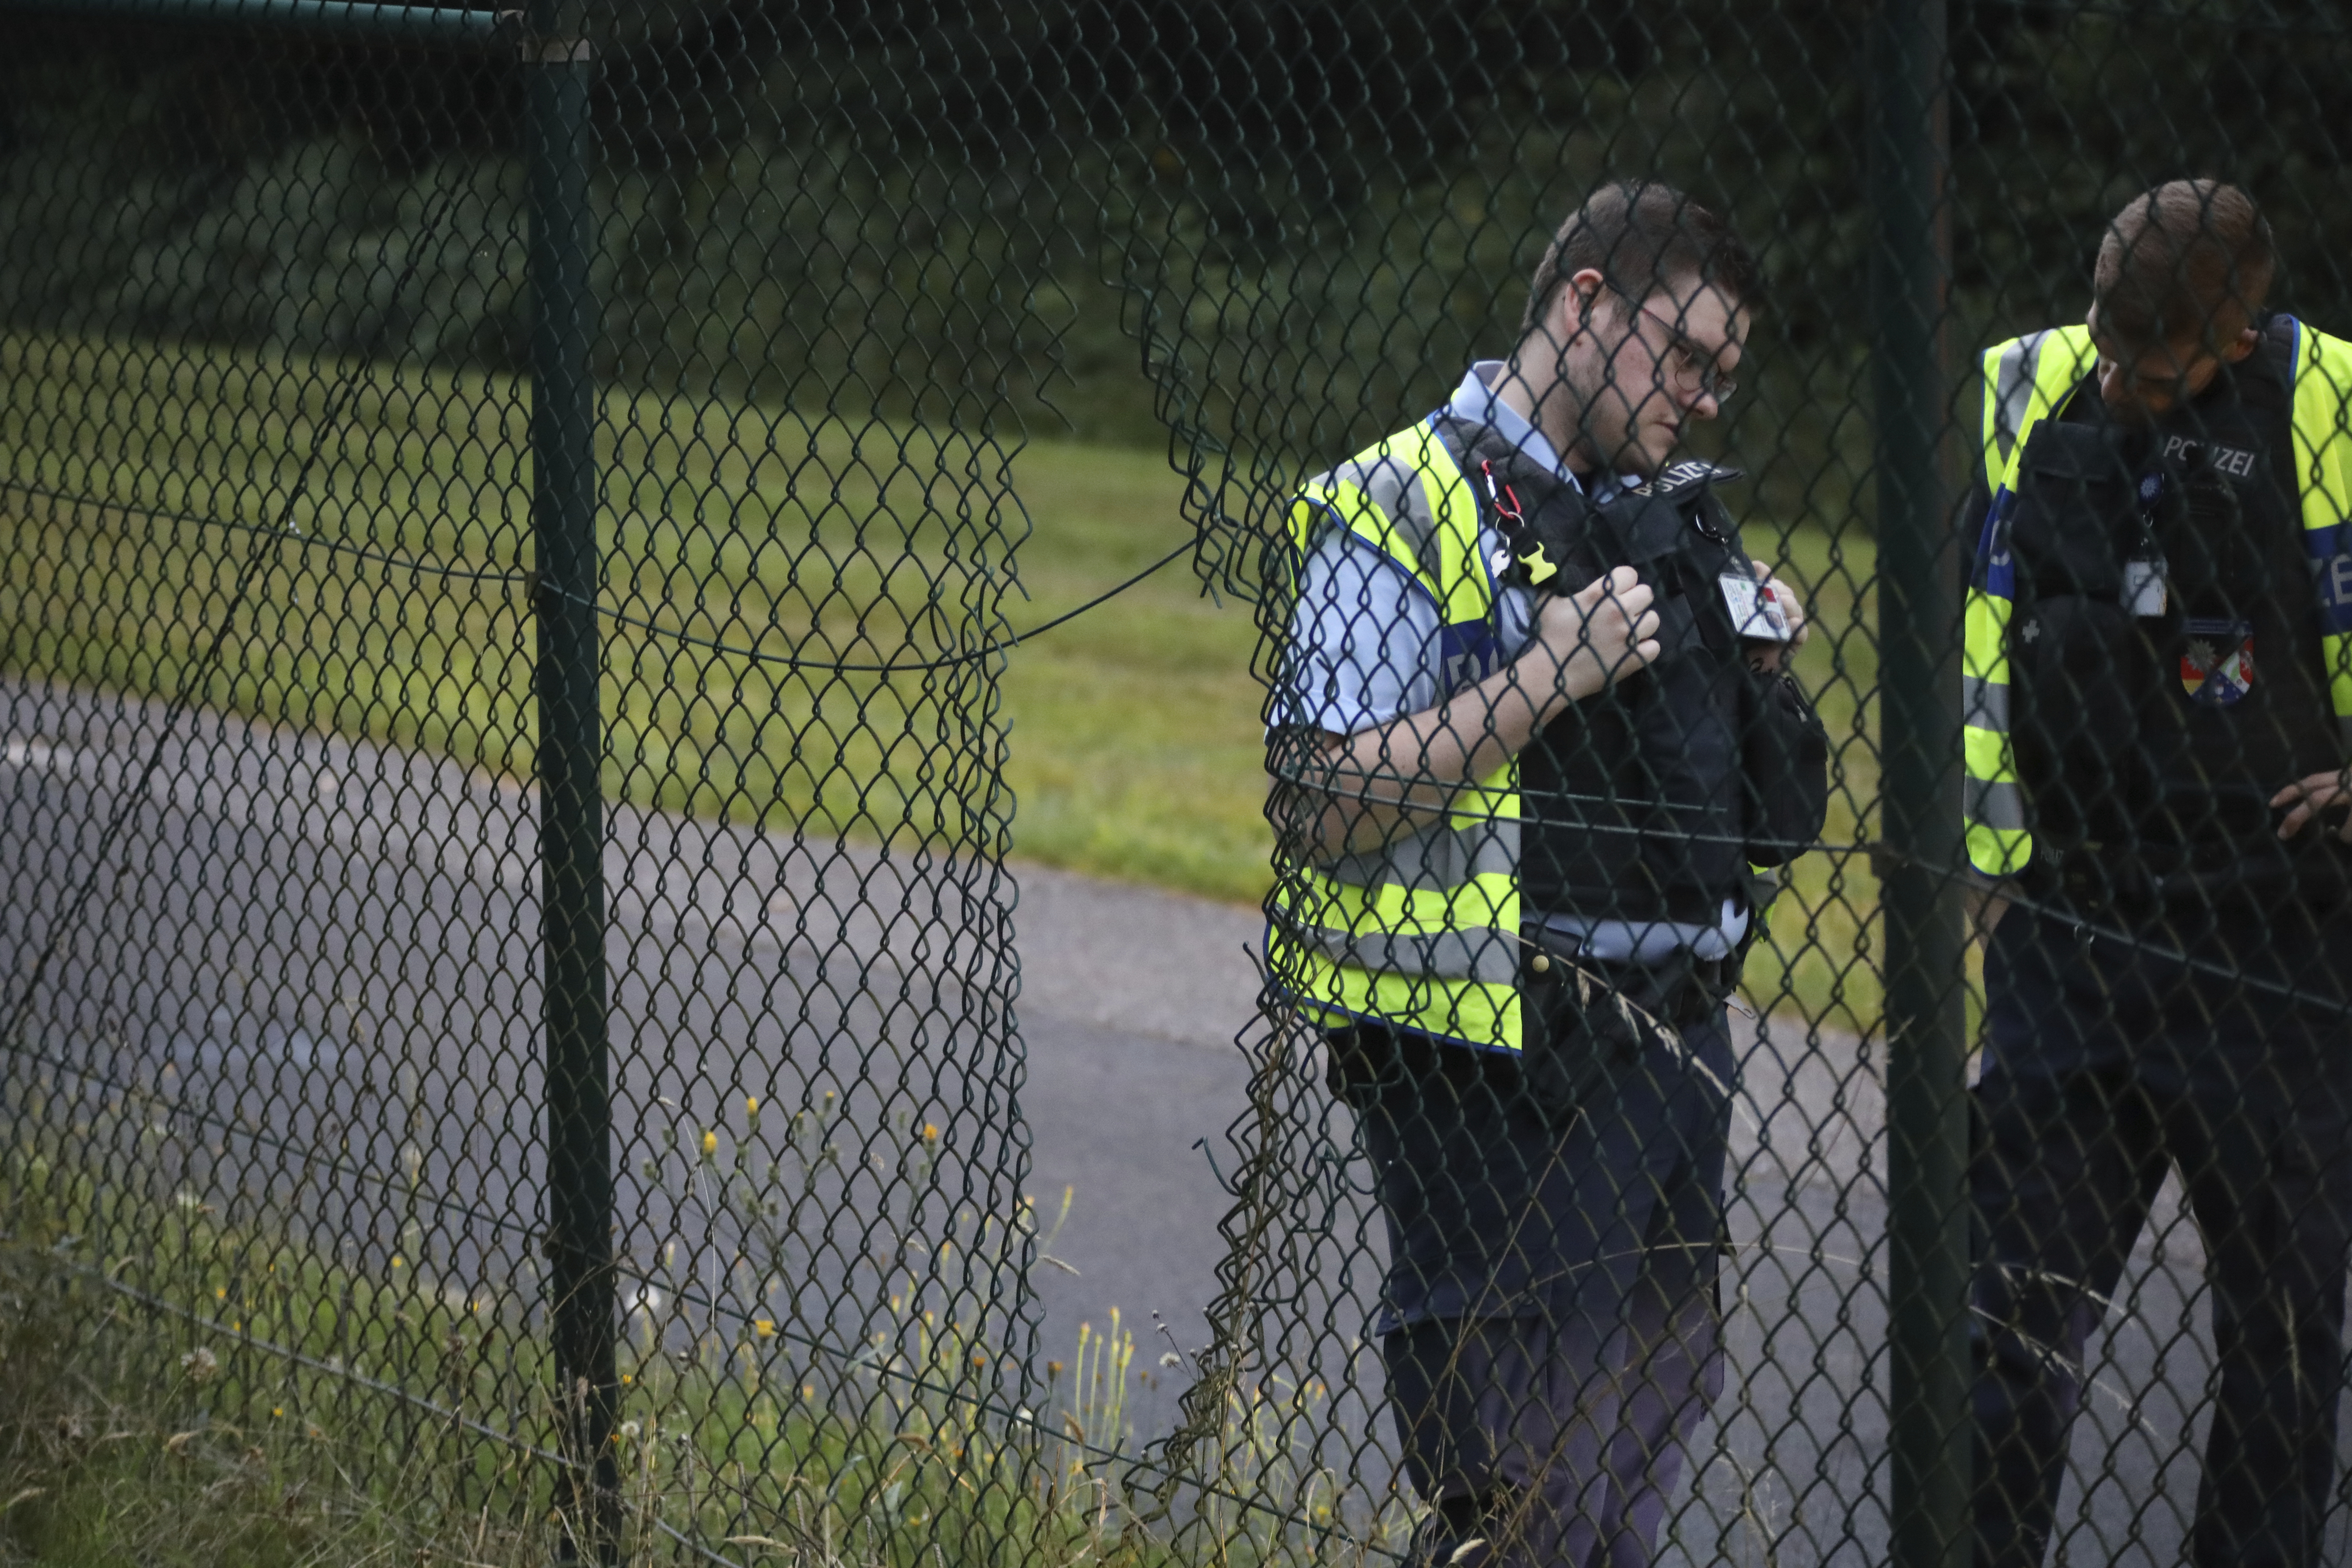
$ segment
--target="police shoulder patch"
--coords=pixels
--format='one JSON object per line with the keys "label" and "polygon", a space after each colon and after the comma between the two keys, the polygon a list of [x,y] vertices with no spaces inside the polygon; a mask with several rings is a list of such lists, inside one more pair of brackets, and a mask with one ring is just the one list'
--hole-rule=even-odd
{"label": "police shoulder patch", "polygon": [[2248,694],[2255,679],[2253,629],[2250,622],[2227,619],[2189,619],[2185,622],[2186,639],[2179,664],[2183,689],[2193,702],[2223,706],[2233,705]]}
{"label": "police shoulder patch", "polygon": [[1702,460],[1693,459],[1672,465],[1645,484],[1630,490],[1631,494],[1659,499],[1671,499],[1714,483],[1745,477],[1742,470],[1717,466]]}

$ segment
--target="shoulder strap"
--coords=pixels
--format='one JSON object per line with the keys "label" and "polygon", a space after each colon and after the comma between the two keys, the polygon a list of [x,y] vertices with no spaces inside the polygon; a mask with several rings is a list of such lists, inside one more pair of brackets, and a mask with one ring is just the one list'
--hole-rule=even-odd
{"label": "shoulder strap", "polygon": [[2254,350],[2240,371],[2238,395],[2242,405],[2256,416],[2266,441],[2273,441],[2272,452],[2283,454],[2292,450],[2289,440],[2294,410],[2293,384],[2296,374],[2298,324],[2290,318],[2275,317],[2264,327]]}

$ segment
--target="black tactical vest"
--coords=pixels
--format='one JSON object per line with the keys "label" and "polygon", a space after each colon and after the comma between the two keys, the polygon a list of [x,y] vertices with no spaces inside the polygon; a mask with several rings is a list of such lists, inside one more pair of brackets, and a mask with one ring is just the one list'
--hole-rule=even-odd
{"label": "black tactical vest", "polygon": [[1486,472],[1511,489],[1529,522],[1570,540],[1566,574],[1580,586],[1619,564],[1633,564],[1659,595],[1661,657],[1654,665],[1562,713],[1520,753],[1522,896],[1532,911],[1570,911],[1588,919],[1716,925],[1727,897],[1746,900],[1750,811],[1743,791],[1741,745],[1759,682],[1746,667],[1718,577],[1748,570],[1736,527],[1706,482],[1718,472],[1702,464],[1684,464],[1631,495],[1601,508],[1489,427],[1444,416],[1438,425],[1486,506]]}
{"label": "black tactical vest", "polygon": [[[2110,865],[2118,887],[2194,865],[2210,883],[2278,884],[2336,857],[2309,828],[2300,845],[2280,846],[2269,798],[2290,781],[2338,766],[2344,758],[2319,652],[2317,593],[2303,541],[2290,427],[2292,342],[2267,333],[2251,357],[2225,370],[2205,395],[2148,426],[2127,426],[2110,418],[2093,382],[2080,385],[2060,414],[2036,426],[2021,460],[2011,538],[2018,573],[2011,640],[2012,732],[2032,829],[2054,866],[2086,858]],[[2131,595],[2147,569],[2135,562],[2161,559],[2166,584],[2160,615],[2134,615]]]}

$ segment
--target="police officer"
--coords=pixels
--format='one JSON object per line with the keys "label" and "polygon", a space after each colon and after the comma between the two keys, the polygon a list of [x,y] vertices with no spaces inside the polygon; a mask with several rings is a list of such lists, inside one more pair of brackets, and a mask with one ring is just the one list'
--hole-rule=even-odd
{"label": "police officer", "polygon": [[2037,1564],[2053,1529],[2070,1425],[2084,1385],[2082,1359],[2168,1169],[2179,1172],[2206,1247],[2217,1380],[2190,1552],[2201,1565],[2315,1563],[2334,1461],[2347,1244],[2352,1245],[2352,1029],[2342,973],[2352,942],[2347,848],[2313,817],[2344,803],[2345,727],[2352,713],[2350,345],[2261,309],[2274,268],[2270,230],[2244,192],[2207,179],[2151,189],[2113,218],[2099,250],[2086,323],[2018,338],[1987,352],[1979,543],[1966,620],[1968,838],[1974,867],[2016,903],[1994,914],[1986,963],[1988,1006],[1971,1189],[1982,1252],[1976,1289],[1977,1562]]}
{"label": "police officer", "polygon": [[1818,833],[1826,797],[1826,738],[1780,664],[1804,628],[1794,595],[1752,564],[1714,487],[1735,473],[1669,459],[1686,420],[1712,418],[1732,392],[1759,285],[1751,257],[1718,219],[1663,184],[1610,185],[1567,220],[1539,268],[1513,357],[1475,365],[1445,407],[1307,484],[1293,510],[1297,595],[1269,749],[1286,869],[1271,908],[1269,954],[1277,986],[1328,1035],[1332,1083],[1356,1110],[1389,1230],[1391,1267],[1376,1323],[1409,1478],[1433,1509],[1415,1555],[1435,1564],[1645,1563],[1691,1429],[1721,1382],[1715,1289],[1729,1096],[1737,1071],[1723,1010],[1759,916],[1750,864],[1781,863]]}

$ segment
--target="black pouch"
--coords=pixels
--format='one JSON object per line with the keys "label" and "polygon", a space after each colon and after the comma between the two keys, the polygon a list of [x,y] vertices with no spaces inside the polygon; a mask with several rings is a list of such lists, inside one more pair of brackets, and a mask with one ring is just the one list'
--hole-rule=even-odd
{"label": "black pouch", "polygon": [[1743,668],[1741,761],[1748,861],[1756,866],[1784,865],[1817,838],[1827,818],[1829,741],[1824,725],[1795,680],[1787,675],[1758,676]]}
{"label": "black pouch", "polygon": [[2130,612],[2109,597],[2063,594],[2019,605],[2010,637],[2012,739],[2019,782],[2036,810],[2035,830],[2063,841],[2111,830],[2144,813],[2154,797],[2143,727],[2159,691],[2158,654]]}
{"label": "black pouch", "polygon": [[2009,540],[2015,557],[2019,600],[2069,595],[2122,602],[2124,583],[2123,562],[2139,526],[2134,479],[2111,433],[2102,426],[2066,423],[2053,417],[2041,421],[2030,437],[2021,462],[2019,487]]}
{"label": "black pouch", "polygon": [[1536,947],[1522,964],[1523,1043],[1521,1067],[1529,1100],[1549,1116],[1568,1116],[1593,1104],[1632,1074],[1678,1048],[1674,1038],[1681,1025],[1717,1007],[1737,981],[1728,964],[1694,963],[1686,955],[1654,965],[1581,963],[1553,948]]}

